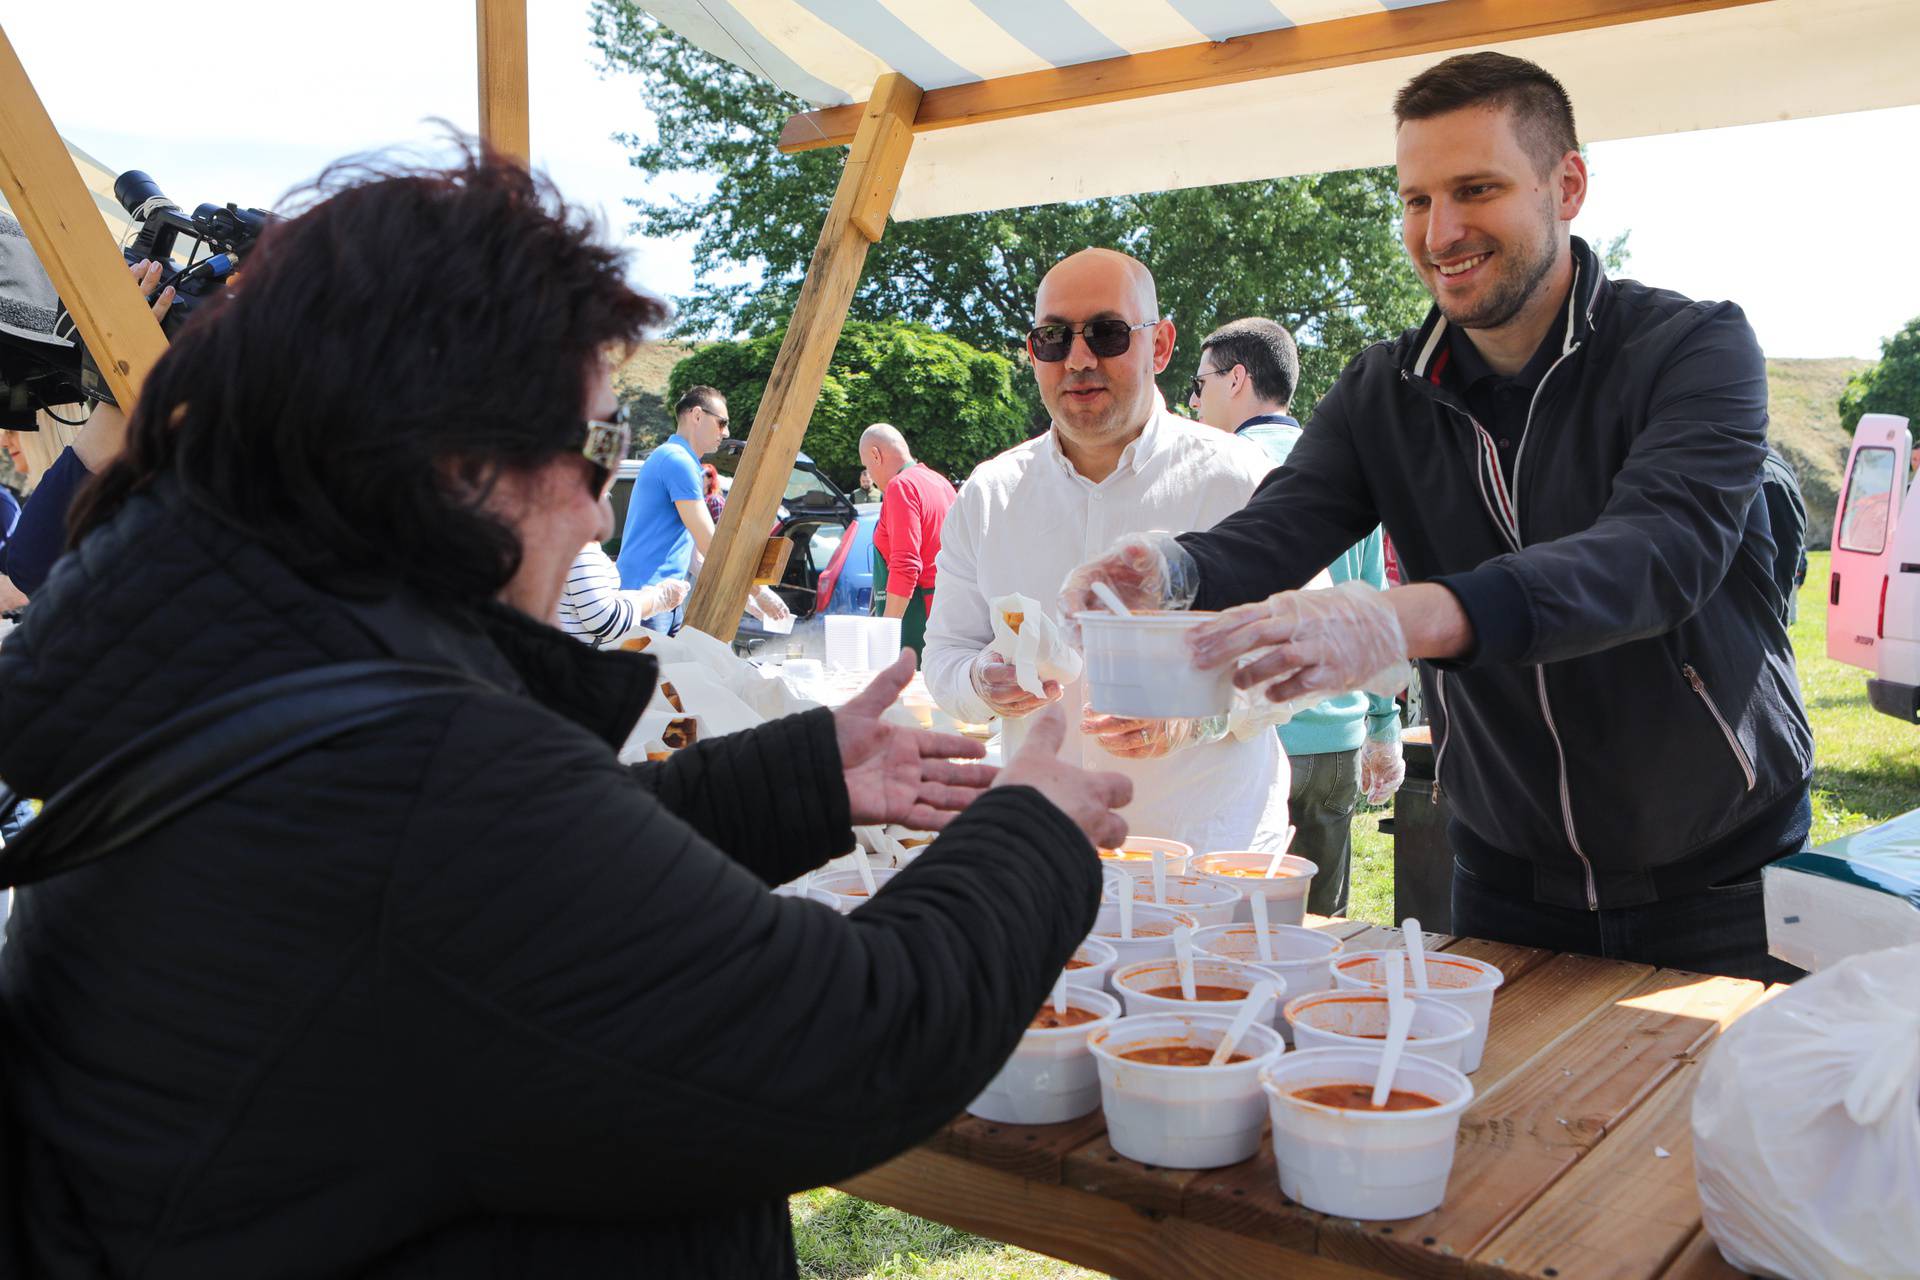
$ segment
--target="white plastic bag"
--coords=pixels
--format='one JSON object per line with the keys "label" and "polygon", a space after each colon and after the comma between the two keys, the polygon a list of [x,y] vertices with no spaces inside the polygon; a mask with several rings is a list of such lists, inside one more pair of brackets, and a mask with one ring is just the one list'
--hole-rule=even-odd
{"label": "white plastic bag", "polygon": [[992,633],[991,648],[1014,666],[1019,686],[1034,697],[1044,697],[1044,682],[1051,679],[1064,687],[1080,677],[1083,661],[1079,652],[1069,645],[1063,633],[1037,600],[1017,593],[999,597],[990,602]]}
{"label": "white plastic bag", "polygon": [[1920,945],[1862,954],[1801,981],[1736,1022],[1719,1040],[1704,1064],[1692,1110],[1696,1173],[1707,1229],[1729,1262],[1747,1272],[1790,1280],[1879,1280],[1920,1276],[1920,1030]]}

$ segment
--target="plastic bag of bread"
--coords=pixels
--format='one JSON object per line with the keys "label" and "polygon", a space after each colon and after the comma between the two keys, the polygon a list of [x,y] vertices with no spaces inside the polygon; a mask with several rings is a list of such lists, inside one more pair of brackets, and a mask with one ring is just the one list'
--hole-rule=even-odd
{"label": "plastic bag of bread", "polygon": [[991,648],[1014,666],[1019,686],[1035,697],[1044,697],[1044,682],[1050,679],[1064,686],[1080,677],[1083,662],[1080,653],[1068,644],[1063,632],[1038,601],[1020,594],[1009,594],[990,601],[993,635]]}

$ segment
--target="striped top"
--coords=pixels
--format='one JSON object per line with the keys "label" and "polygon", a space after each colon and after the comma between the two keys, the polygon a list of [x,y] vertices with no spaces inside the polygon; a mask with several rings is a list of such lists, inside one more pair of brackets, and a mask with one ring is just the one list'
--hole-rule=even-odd
{"label": "striped top", "polygon": [[619,573],[614,563],[598,543],[588,543],[572,562],[556,620],[562,630],[597,648],[614,642],[639,623],[660,595],[657,586],[621,591]]}

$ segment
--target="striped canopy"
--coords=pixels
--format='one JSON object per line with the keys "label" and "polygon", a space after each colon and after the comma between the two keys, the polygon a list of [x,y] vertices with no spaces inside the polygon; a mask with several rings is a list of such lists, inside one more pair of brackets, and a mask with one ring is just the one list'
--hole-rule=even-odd
{"label": "striped canopy", "polygon": [[650,13],[693,42],[820,107],[862,101],[879,75],[894,70],[929,91],[1279,30],[1331,33],[1344,21],[1408,39],[1356,61],[1262,78],[920,131],[903,177],[893,216],[910,218],[1334,170],[1392,162],[1392,93],[1417,71],[1451,52],[1492,47],[1537,61],[1562,78],[1574,100],[1582,139],[1592,141],[1904,105],[1920,100],[1912,59],[1920,44],[1920,0],[1761,0],[1755,3],[1618,3],[1613,9],[1658,15],[1526,38],[1416,47],[1438,16],[1496,33],[1556,11],[1606,9],[1592,0],[994,0],[642,0]]}

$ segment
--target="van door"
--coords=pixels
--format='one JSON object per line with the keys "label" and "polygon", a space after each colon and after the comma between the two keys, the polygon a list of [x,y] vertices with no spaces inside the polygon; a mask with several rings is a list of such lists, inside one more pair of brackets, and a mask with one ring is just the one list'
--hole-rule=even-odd
{"label": "van door", "polygon": [[1852,445],[1833,530],[1826,651],[1832,659],[1875,671],[1885,597],[1895,549],[1895,533],[1907,484],[1911,442],[1907,419],[1895,415],[1867,414],[1860,419]]}

